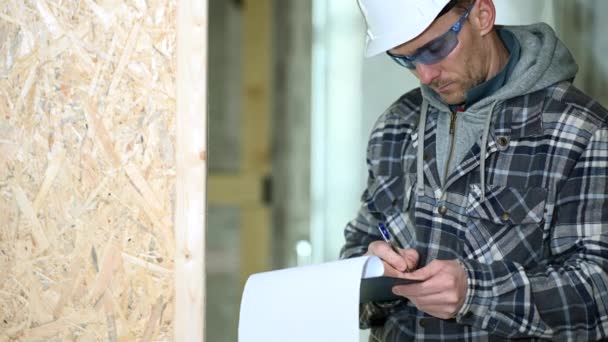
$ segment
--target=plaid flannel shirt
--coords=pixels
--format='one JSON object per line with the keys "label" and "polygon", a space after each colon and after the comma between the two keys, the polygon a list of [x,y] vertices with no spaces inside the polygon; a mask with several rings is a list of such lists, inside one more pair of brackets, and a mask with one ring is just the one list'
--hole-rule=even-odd
{"label": "plaid flannel shirt", "polygon": [[[370,136],[367,157],[369,176],[358,215],[345,229],[346,243],[341,252],[342,258],[364,255],[370,242],[381,239],[376,225],[383,221],[404,248],[415,248],[420,254],[419,268],[436,259],[459,259],[468,272],[468,288],[465,303],[455,319],[443,320],[427,315],[405,300],[386,303],[369,303],[361,306],[360,323],[362,328],[371,327],[374,340],[387,341],[420,340],[460,340],[478,341],[520,338],[581,341],[599,339],[608,336],[608,131],[606,110],[566,81],[549,88],[500,103],[495,110],[487,146],[476,143],[443,184],[448,196],[442,196],[435,156],[436,117],[445,114],[429,107],[424,146],[424,187],[418,191],[416,184],[416,148],[418,144],[417,124],[422,99],[419,88],[405,95],[380,117]],[[481,147],[488,149],[485,170],[480,170]],[[480,186],[480,172],[485,172],[486,186]]]}

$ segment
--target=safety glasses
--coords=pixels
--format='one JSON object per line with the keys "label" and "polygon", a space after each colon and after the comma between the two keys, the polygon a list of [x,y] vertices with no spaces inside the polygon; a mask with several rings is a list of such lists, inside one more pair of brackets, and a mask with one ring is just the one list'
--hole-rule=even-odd
{"label": "safety glasses", "polygon": [[415,69],[417,63],[428,65],[437,63],[450,54],[458,44],[458,35],[472,8],[475,2],[473,0],[470,5],[466,8],[465,12],[457,22],[445,33],[424,45],[411,55],[401,55],[393,54],[387,51],[387,54],[398,64],[403,67],[410,69]]}

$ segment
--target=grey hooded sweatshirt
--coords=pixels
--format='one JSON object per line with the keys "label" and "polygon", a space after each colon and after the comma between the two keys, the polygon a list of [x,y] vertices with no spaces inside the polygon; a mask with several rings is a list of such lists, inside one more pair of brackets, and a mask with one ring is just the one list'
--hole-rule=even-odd
{"label": "grey hooded sweatshirt", "polygon": [[[465,112],[459,113],[457,117],[454,137],[450,137],[449,131],[450,121],[450,109],[430,87],[421,86],[423,96],[430,105],[447,114],[438,116],[437,129],[437,165],[442,184],[445,180],[446,167],[449,168],[447,174],[451,173],[476,141],[487,139],[488,129],[492,122],[490,113],[495,111],[501,102],[514,97],[531,93],[565,80],[572,80],[578,71],[578,67],[569,51],[557,38],[555,33],[551,27],[544,23],[532,24],[534,25],[513,27],[505,26],[501,28],[512,33],[520,44],[520,58],[503,86],[488,97],[482,98],[468,107]],[[454,140],[451,159],[450,154],[451,140]],[[421,117],[426,117],[425,112]]]}

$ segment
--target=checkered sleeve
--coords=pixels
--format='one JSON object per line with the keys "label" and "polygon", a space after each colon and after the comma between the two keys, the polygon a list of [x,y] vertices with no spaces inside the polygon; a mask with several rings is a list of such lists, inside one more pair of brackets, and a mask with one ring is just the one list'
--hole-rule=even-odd
{"label": "checkered sleeve", "polygon": [[[361,205],[357,218],[348,223],[345,232],[345,236],[346,242],[340,253],[340,258],[348,258],[360,256],[366,253],[368,245],[372,242],[381,239],[379,232],[371,228],[376,227],[379,221],[370,214],[365,205]],[[372,302],[361,304],[359,309],[360,329],[368,329],[374,326],[379,326],[383,325],[387,317],[389,316],[402,305],[406,302],[402,300],[396,300],[387,302]],[[367,196],[365,192],[363,198]]]}
{"label": "checkered sleeve", "polygon": [[345,243],[340,253],[340,258],[348,258],[361,256],[367,252],[367,247],[371,242],[382,239],[377,229],[371,229],[379,225],[379,220],[372,216],[366,206],[365,199],[368,197],[366,189],[362,196],[362,203],[356,218],[348,223],[344,231]]}
{"label": "checkered sleeve", "polygon": [[546,221],[550,255],[547,263],[534,269],[525,269],[521,265],[504,260],[486,264],[473,260],[463,260],[469,276],[469,285],[466,302],[458,314],[457,319],[460,323],[475,326],[491,333],[511,338],[524,337],[536,337],[554,340],[595,340],[605,338],[608,318],[608,231],[608,130],[600,127],[588,140],[588,145],[577,145],[579,155],[565,180],[557,190],[555,205],[550,222]]}
{"label": "checkered sleeve", "polygon": [[[388,194],[391,200],[402,195],[403,189],[402,183],[396,182],[395,178],[387,176],[401,171],[401,145],[403,141],[403,134],[408,134],[412,131],[410,126],[402,124],[400,116],[391,114],[390,110],[380,116],[373,129],[368,142],[367,155],[368,179],[366,188],[361,197],[361,204],[356,218],[348,223],[344,231],[345,243],[340,252],[340,258],[348,258],[360,256],[366,253],[370,243],[382,239],[377,226],[383,218],[377,207],[374,212],[370,212],[370,204],[374,207],[390,199],[386,198],[379,199],[380,194]],[[405,301],[400,300],[381,303],[372,302],[360,305],[360,325],[363,330],[374,326],[383,325],[386,318]]]}
{"label": "checkered sleeve", "polygon": [[419,108],[413,103],[421,101],[419,90],[405,95],[394,104],[378,118],[370,134],[367,147],[367,167],[368,171],[367,186],[361,197],[361,205],[356,218],[348,223],[344,231],[345,243],[341,251],[341,258],[348,258],[363,255],[371,242],[382,239],[377,227],[381,220],[386,220],[386,210],[397,203],[402,205],[405,189],[403,177],[403,159],[408,157],[402,156],[405,146],[410,143],[410,138],[417,124]]}
{"label": "checkered sleeve", "polygon": [[[341,258],[348,258],[360,256],[366,253],[369,244],[374,241],[382,239],[377,229],[371,229],[377,226],[379,222],[375,217],[371,215],[365,203],[365,199],[369,197],[367,188],[362,196],[362,203],[360,209],[356,218],[348,223],[344,231],[345,239],[345,244],[341,250],[340,255]],[[359,311],[360,315],[360,329],[367,329],[373,326],[383,325],[386,318],[397,307],[401,301],[390,301],[392,302],[382,303],[369,302],[361,305]],[[368,183],[373,183],[373,174],[370,173]]]}

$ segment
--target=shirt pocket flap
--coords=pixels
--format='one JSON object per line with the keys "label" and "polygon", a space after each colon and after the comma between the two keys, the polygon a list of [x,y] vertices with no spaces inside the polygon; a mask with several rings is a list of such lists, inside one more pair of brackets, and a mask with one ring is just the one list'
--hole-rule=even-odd
{"label": "shirt pocket flap", "polygon": [[522,189],[511,187],[487,185],[485,193],[485,200],[481,199],[482,190],[479,184],[471,184],[468,198],[467,215],[473,217],[490,221],[497,224],[523,224],[540,223],[543,219],[547,192],[546,188],[534,187]]}
{"label": "shirt pocket flap", "polygon": [[370,213],[375,214],[386,214],[402,207],[403,207],[404,190],[404,180],[402,176],[377,176],[372,183],[368,187],[364,194],[362,199],[366,205]]}

